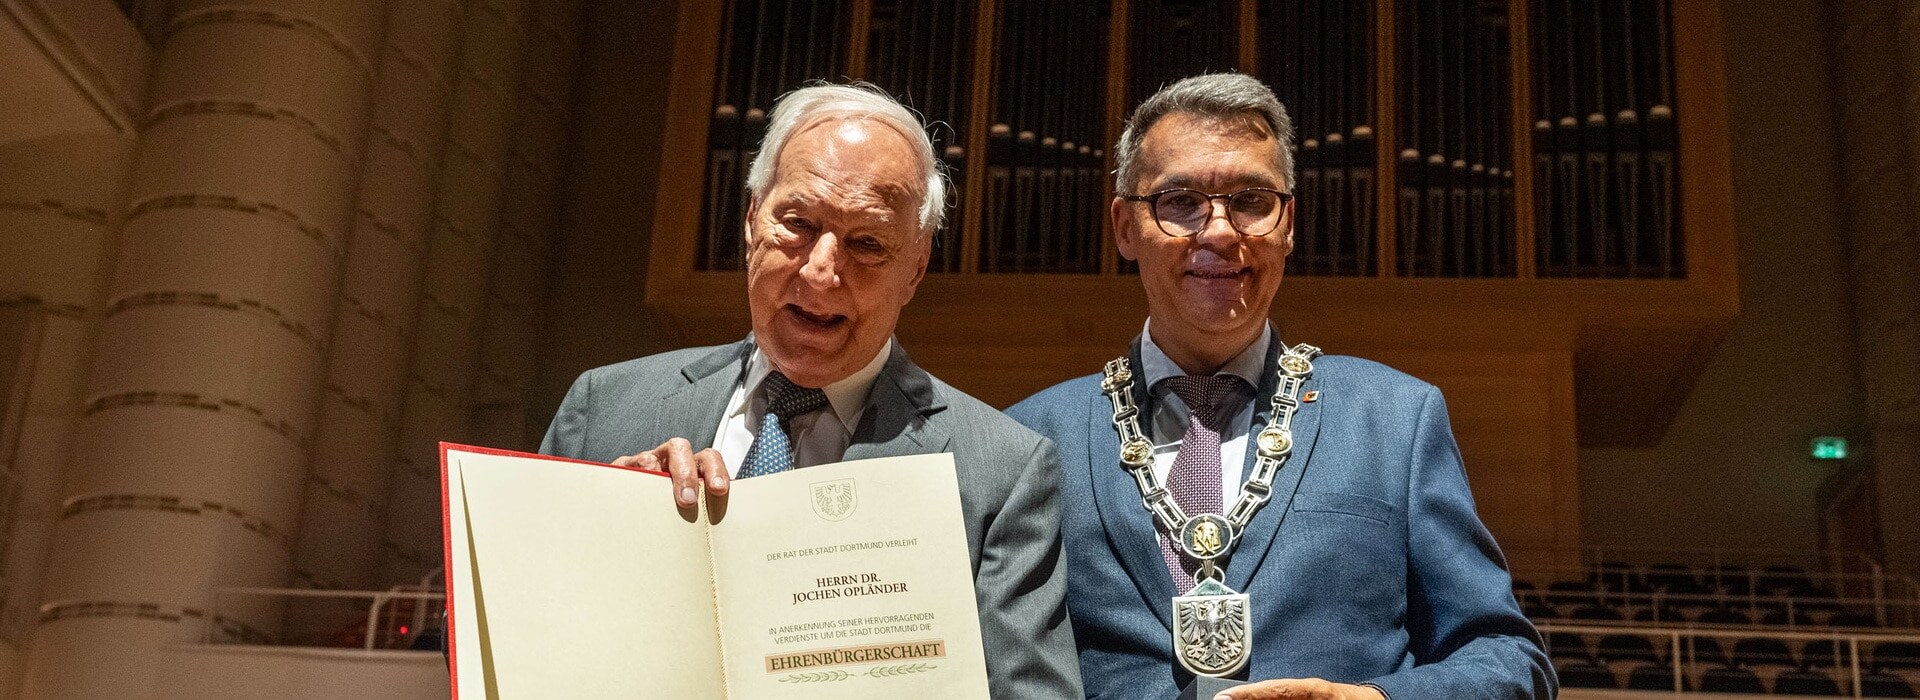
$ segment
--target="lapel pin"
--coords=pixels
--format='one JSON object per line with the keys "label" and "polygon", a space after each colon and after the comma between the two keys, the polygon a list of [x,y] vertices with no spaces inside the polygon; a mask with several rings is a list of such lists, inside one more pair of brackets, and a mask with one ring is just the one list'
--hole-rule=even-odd
{"label": "lapel pin", "polygon": [[1303,402],[1311,403],[1317,401],[1320,395],[1319,390],[1312,390],[1304,393],[1302,397]]}

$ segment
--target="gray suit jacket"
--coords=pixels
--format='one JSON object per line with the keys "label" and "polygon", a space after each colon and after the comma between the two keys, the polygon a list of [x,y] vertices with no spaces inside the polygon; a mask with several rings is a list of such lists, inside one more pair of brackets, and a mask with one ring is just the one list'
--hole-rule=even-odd
{"label": "gray suit jacket", "polygon": [[[1061,546],[1057,492],[1059,461],[1052,443],[920,369],[897,343],[870,392],[867,407],[843,458],[850,460],[952,451],[956,464],[990,685],[995,698],[1082,698],[1073,640],[1063,607],[1066,583]],[[731,393],[743,376],[754,347],[751,337],[730,345],[674,351],[590,370],[577,379],[565,398],[541,446],[541,453],[600,462],[654,448],[674,436],[688,439],[696,450],[711,447]]]}

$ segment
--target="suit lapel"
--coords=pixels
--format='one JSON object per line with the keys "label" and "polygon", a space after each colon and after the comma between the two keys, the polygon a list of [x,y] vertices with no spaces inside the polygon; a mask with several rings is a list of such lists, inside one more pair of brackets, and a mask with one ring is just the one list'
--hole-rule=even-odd
{"label": "suit lapel", "polygon": [[[1227,566],[1226,583],[1232,589],[1244,592],[1270,550],[1285,519],[1317,441],[1323,411],[1328,400],[1324,394],[1317,402],[1299,404],[1293,419],[1293,449],[1274,478],[1272,497],[1252,518]],[[1256,417],[1249,437],[1242,476],[1251,475],[1258,442],[1252,438],[1271,421],[1271,398],[1278,385],[1277,359],[1282,342],[1276,337],[1269,352],[1260,391],[1256,398]],[[1302,394],[1317,388],[1321,381],[1311,378],[1302,385]]]}
{"label": "suit lapel", "polygon": [[[754,347],[750,337],[737,343],[721,347],[682,368],[679,379],[686,383],[650,406],[637,408],[630,414],[645,417],[631,428],[635,435],[635,450],[650,449],[673,437],[685,437],[696,451],[713,446],[719,425],[731,394],[739,382]],[[657,440],[648,435],[659,435]]]}
{"label": "suit lapel", "polygon": [[851,438],[844,456],[845,461],[945,452],[952,437],[933,416],[947,407],[937,396],[931,375],[913,363],[899,343],[895,340],[888,360],[870,390],[862,417]]}
{"label": "suit lapel", "polygon": [[[1102,523],[1121,564],[1162,624],[1171,630],[1171,599],[1176,593],[1160,548],[1152,516],[1144,507],[1138,487],[1119,460],[1120,443],[1112,424],[1112,405],[1103,392],[1089,396],[1086,467]],[[1132,388],[1143,422],[1152,414],[1136,341],[1130,353],[1130,361],[1136,379]]]}

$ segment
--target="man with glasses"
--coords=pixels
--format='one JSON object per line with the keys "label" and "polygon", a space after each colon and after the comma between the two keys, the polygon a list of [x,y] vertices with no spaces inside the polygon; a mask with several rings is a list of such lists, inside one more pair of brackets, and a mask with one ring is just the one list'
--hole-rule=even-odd
{"label": "man with glasses", "polygon": [[1137,262],[1151,315],[1132,347],[1101,373],[1057,385],[1011,408],[1008,414],[1058,443],[1062,458],[1060,491],[1069,575],[1068,605],[1088,697],[1171,698],[1198,675],[1254,681],[1220,693],[1219,698],[1545,698],[1554,694],[1553,674],[1535,631],[1515,603],[1500,553],[1476,514],[1438,390],[1383,365],[1281,341],[1268,321],[1293,236],[1291,121],[1268,88],[1246,75],[1212,74],[1181,80],[1147,99],[1131,116],[1116,151],[1118,172],[1110,216],[1119,252]]}

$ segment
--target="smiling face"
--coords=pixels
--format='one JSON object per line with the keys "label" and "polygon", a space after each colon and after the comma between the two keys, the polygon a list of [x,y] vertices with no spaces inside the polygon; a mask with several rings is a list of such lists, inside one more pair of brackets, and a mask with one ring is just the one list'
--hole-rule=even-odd
{"label": "smiling face", "polygon": [[[1136,261],[1148,301],[1154,343],[1206,357],[1230,356],[1254,340],[1265,324],[1282,277],[1285,259],[1292,249],[1293,206],[1291,200],[1277,229],[1262,237],[1242,236],[1231,226],[1220,204],[1212,205],[1215,213],[1198,234],[1182,238],[1167,236],[1155,222],[1147,203],[1114,199],[1110,211],[1118,249],[1127,259]],[[1252,186],[1288,191],[1279,163],[1281,145],[1258,117],[1222,119],[1177,112],[1157,120],[1142,139],[1133,194],[1148,194],[1172,188],[1190,188],[1211,194],[1230,194]],[[1231,343],[1221,352],[1201,350]]]}
{"label": "smiling face", "polygon": [[921,174],[908,138],[883,123],[867,119],[826,117],[797,129],[778,154],[775,178],[764,199],[753,202],[746,221],[749,302],[756,341],[773,366],[802,387],[822,387],[849,376],[869,362],[892,335],[902,307],[912,298],[929,262],[931,237],[920,231],[917,218]]}

